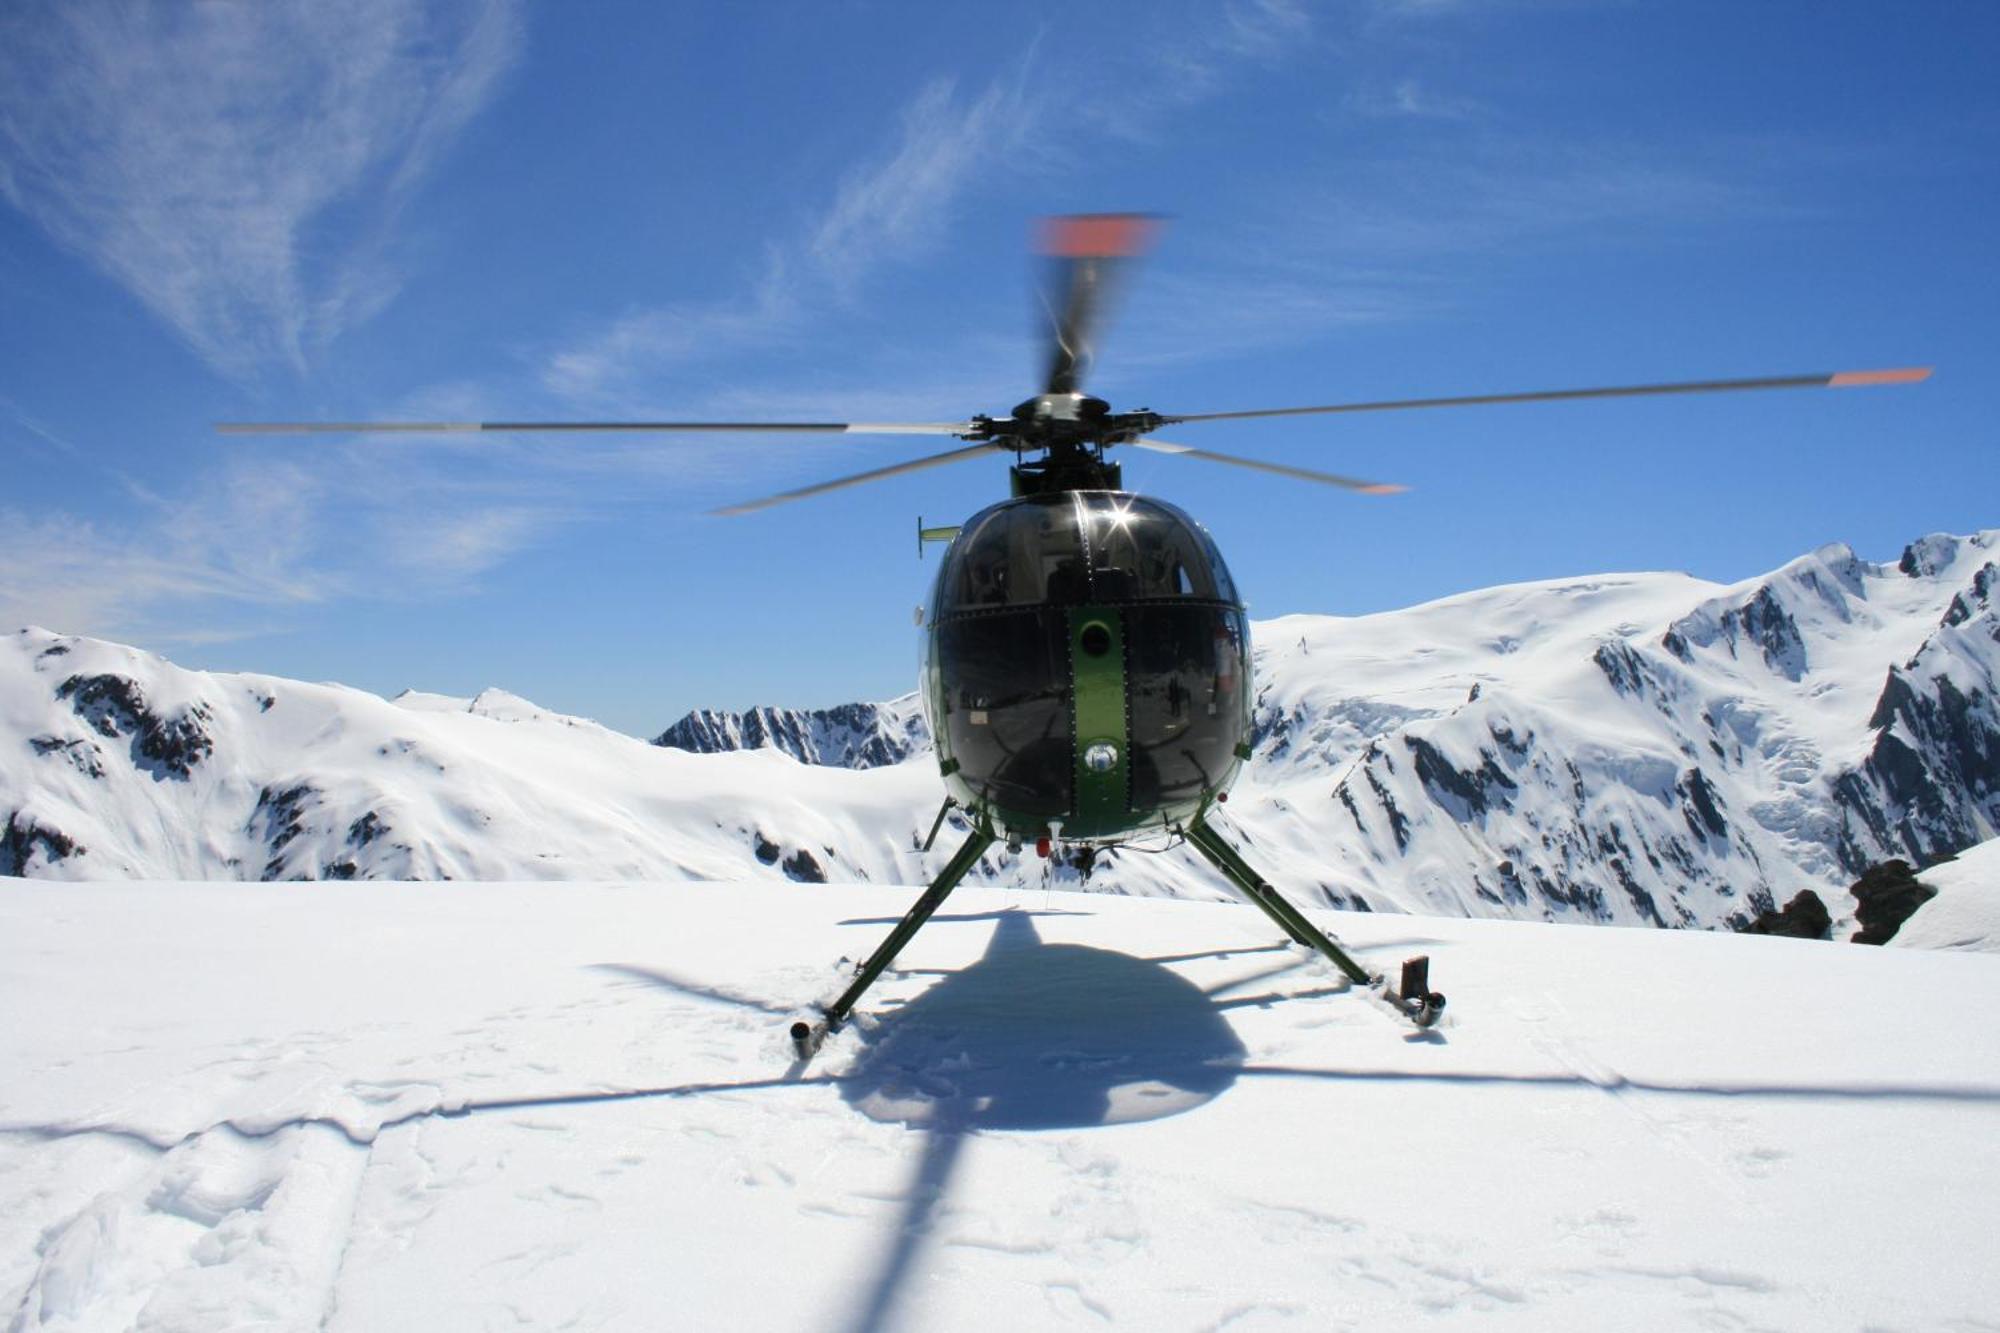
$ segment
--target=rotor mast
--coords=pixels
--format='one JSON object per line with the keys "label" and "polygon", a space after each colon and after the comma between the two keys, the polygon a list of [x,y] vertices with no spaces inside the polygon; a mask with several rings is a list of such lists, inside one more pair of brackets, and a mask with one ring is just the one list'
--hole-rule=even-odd
{"label": "rotor mast", "polygon": [[1122,490],[1120,465],[1105,459],[1105,450],[1112,445],[1132,442],[1158,426],[1162,418],[1151,412],[1113,413],[1104,399],[1073,390],[1040,394],[1017,405],[1007,418],[975,417],[968,438],[1015,451],[1016,461],[1010,470],[1015,496],[1078,490]]}

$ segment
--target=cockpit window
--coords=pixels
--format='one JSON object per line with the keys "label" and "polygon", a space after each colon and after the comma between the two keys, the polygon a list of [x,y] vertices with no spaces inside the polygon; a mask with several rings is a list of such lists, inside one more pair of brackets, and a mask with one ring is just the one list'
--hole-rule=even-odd
{"label": "cockpit window", "polygon": [[952,547],[939,577],[939,614],[987,608],[1165,600],[1236,601],[1235,589],[1211,539],[1193,520],[1170,504],[1117,492],[1068,492],[1005,502],[973,517]]}
{"label": "cockpit window", "polygon": [[1091,493],[1080,497],[1088,509],[1091,564],[1095,599],[1102,602],[1164,598],[1233,599],[1219,557],[1205,535],[1184,514],[1159,502],[1117,493]]}
{"label": "cockpit window", "polygon": [[1083,543],[1073,497],[1064,493],[996,506],[974,518],[952,547],[946,571],[942,609],[946,611],[1084,600]]}

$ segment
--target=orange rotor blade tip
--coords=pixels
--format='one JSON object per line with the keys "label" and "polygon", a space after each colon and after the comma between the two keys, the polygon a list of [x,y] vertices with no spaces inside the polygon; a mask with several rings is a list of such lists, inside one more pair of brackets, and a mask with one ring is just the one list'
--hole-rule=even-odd
{"label": "orange rotor blade tip", "polygon": [[1052,257],[1077,259],[1130,257],[1141,253],[1147,248],[1158,225],[1158,218],[1143,214],[1095,214],[1053,217],[1042,220],[1039,239],[1042,252]]}
{"label": "orange rotor blade tip", "polygon": [[1378,483],[1360,487],[1361,493],[1373,495],[1384,495],[1404,493],[1410,490],[1409,486],[1390,483]]}
{"label": "orange rotor blade tip", "polygon": [[1828,387],[1851,387],[1922,382],[1933,374],[1933,367],[1915,367],[1910,368],[1841,372],[1834,374],[1828,382]]}

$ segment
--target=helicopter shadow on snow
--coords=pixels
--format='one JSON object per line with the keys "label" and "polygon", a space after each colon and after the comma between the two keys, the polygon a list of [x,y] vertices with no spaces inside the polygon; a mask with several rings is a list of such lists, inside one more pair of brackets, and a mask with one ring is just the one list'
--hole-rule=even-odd
{"label": "helicopter shadow on snow", "polygon": [[[1232,1009],[1340,993],[1350,988],[1344,979],[1275,989],[1278,979],[1310,965],[1313,959],[1281,944],[1149,958],[1040,938],[1036,917],[1088,912],[1014,910],[937,915],[932,927],[994,923],[985,950],[976,962],[958,969],[903,968],[895,976],[938,978],[918,994],[851,1023],[846,1037],[820,1055],[841,1098],[866,1118],[910,1128],[913,1167],[883,1254],[846,1327],[867,1331],[884,1327],[943,1207],[969,1142],[984,1132],[1074,1130],[1156,1119],[1191,1111],[1229,1090],[1248,1056],[1226,1015]],[[1167,965],[1240,956],[1271,960],[1205,990]],[[686,993],[780,1013],[779,1008],[641,968],[614,969]],[[802,1078],[806,1062],[798,1062],[788,1076]],[[880,924],[858,918],[843,925]]]}

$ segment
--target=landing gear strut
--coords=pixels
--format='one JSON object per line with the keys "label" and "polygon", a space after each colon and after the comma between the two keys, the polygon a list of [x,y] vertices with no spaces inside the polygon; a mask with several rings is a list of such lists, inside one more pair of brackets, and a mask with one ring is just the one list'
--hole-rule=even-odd
{"label": "landing gear strut", "polygon": [[[1294,942],[1320,952],[1357,985],[1374,990],[1420,1029],[1434,1025],[1445,1006],[1445,996],[1428,989],[1428,956],[1410,958],[1404,965],[1397,985],[1392,987],[1383,975],[1369,972],[1292,905],[1208,825],[1199,819],[1184,830],[1188,841],[1228,879],[1242,895],[1268,915]],[[830,1033],[839,1030],[851,1015],[854,1005],[997,839],[990,826],[976,822],[957,853],[869,958],[857,967],[852,980],[838,998],[820,1008],[818,1018],[794,1021],[789,1034],[797,1059],[810,1060]]]}
{"label": "landing gear strut", "polygon": [[791,1024],[790,1037],[797,1059],[807,1060],[817,1051],[827,1035],[843,1026],[857,1001],[995,841],[993,831],[982,823],[976,823],[958,852],[872,955],[857,968],[853,980],[835,1001],[821,1008],[818,1020],[802,1019]]}
{"label": "landing gear strut", "polygon": [[1385,976],[1367,971],[1284,898],[1237,853],[1199,817],[1184,830],[1189,843],[1223,874],[1243,896],[1266,913],[1294,942],[1315,949],[1341,970],[1354,983],[1376,991],[1421,1030],[1435,1024],[1445,1005],[1445,995],[1428,989],[1428,956],[1414,957],[1405,962],[1397,985],[1391,988]]}

